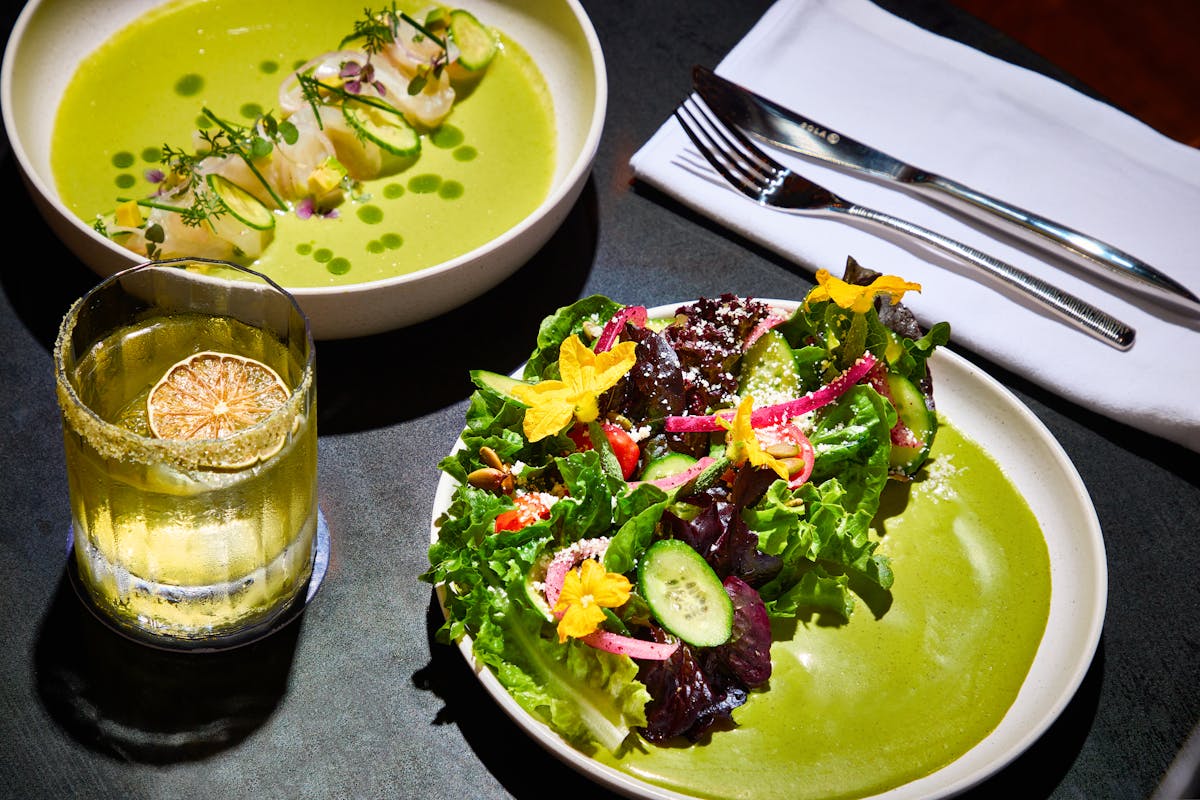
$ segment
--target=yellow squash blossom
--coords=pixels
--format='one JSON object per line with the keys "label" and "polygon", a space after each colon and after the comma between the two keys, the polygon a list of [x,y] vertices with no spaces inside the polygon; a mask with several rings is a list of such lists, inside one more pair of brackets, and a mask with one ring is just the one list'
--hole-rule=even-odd
{"label": "yellow squash blossom", "polygon": [[563,430],[574,418],[581,422],[591,422],[599,416],[598,396],[615,385],[632,367],[636,361],[634,342],[621,342],[608,351],[596,355],[575,334],[563,341],[560,347],[559,368],[563,380],[547,380],[531,385],[520,385],[513,388],[512,395],[528,405],[524,420],[524,432],[527,439],[532,442],[554,435]]}
{"label": "yellow squash blossom", "polygon": [[618,608],[627,601],[631,592],[631,584],[625,576],[607,572],[599,562],[590,558],[584,560],[579,568],[567,571],[559,598],[553,610],[556,615],[562,613],[557,627],[560,643],[565,642],[568,637],[582,637],[595,632],[605,617],[604,608]]}
{"label": "yellow squash blossom", "polygon": [[840,307],[858,313],[865,313],[871,308],[877,295],[884,295],[888,297],[892,305],[897,304],[906,291],[921,291],[920,284],[906,281],[896,276],[882,275],[876,278],[871,284],[864,286],[849,283],[830,274],[828,270],[821,269],[816,272],[817,286],[810,291],[805,300],[806,307],[812,303],[826,300],[830,300]]}
{"label": "yellow squash blossom", "polygon": [[781,461],[762,449],[752,424],[753,396],[748,395],[741,400],[732,423],[719,414],[716,418],[717,422],[729,431],[727,435],[728,441],[726,453],[735,464],[742,465],[748,461],[754,467],[766,466],[773,470],[782,479],[789,480],[788,468]]}

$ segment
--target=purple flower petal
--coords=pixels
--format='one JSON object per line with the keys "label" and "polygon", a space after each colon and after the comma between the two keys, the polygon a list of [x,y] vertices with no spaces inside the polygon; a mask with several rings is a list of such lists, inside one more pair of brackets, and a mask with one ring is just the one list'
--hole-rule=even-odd
{"label": "purple flower petal", "polygon": [[314,198],[310,197],[304,197],[296,207],[295,211],[298,218],[307,220],[313,216],[315,208]]}

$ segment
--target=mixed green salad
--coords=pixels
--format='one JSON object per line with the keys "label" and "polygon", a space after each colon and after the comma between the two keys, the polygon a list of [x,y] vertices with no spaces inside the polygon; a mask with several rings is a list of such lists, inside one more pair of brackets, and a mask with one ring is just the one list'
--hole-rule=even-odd
{"label": "mixed green salad", "polygon": [[910,480],[926,459],[938,427],[928,357],[951,333],[944,321],[924,332],[900,300],[919,285],[865,269],[849,258],[842,280],[821,269],[816,286],[793,312],[732,294],[683,304],[667,318],[650,318],[645,308],[594,294],[546,317],[520,379],[478,369],[459,447],[439,465],[457,483],[449,506],[439,518],[424,580],[439,587],[446,620],[437,637],[448,644],[469,635],[475,660],[487,666],[521,706],[583,751],[695,742],[734,723],[732,711],[769,686],[773,621],[813,613],[848,619],[857,604],[853,587],[866,581],[886,591],[894,579],[871,525],[888,480]]}

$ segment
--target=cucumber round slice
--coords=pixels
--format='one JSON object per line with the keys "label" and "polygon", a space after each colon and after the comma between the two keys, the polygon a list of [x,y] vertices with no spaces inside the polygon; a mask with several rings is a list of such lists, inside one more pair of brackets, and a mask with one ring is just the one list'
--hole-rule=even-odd
{"label": "cucumber round slice", "polygon": [[703,557],[685,542],[678,540],[660,540],[647,549],[638,568],[639,591],[657,620],[668,631],[689,644],[701,647],[712,647],[726,643],[732,634],[733,604],[719,578]]}
{"label": "cucumber round slice", "polygon": [[647,465],[640,479],[648,482],[684,472],[695,464],[696,459],[686,454],[674,452],[670,452],[660,457],[651,460]]}
{"label": "cucumber round slice", "polygon": [[773,329],[765,332],[748,348],[742,359],[739,378],[739,392],[742,396],[753,395],[760,404],[775,402],[775,398],[790,399],[800,394],[800,378],[792,348],[782,333]]}
{"label": "cucumber round slice", "polygon": [[890,459],[890,469],[909,475],[914,474],[927,459],[938,427],[936,411],[930,408],[925,395],[915,383],[900,375],[888,372],[886,379],[891,400],[897,411],[899,420],[910,430],[919,443],[913,446],[893,444]]}
{"label": "cucumber round slice", "polygon": [[348,102],[343,108],[343,115],[347,123],[356,133],[377,146],[387,153],[398,157],[409,157],[417,155],[421,149],[420,135],[399,112],[392,113],[366,105],[353,106]]}
{"label": "cucumber round slice", "polygon": [[468,11],[463,9],[456,9],[450,12],[450,33],[460,52],[458,62],[464,68],[474,71],[486,67],[495,55],[497,48],[496,40],[492,33]]}
{"label": "cucumber round slice", "polygon": [[206,176],[206,181],[210,190],[218,199],[231,216],[243,224],[255,230],[269,230],[275,228],[275,217],[271,210],[247,190],[218,174],[211,173]]}

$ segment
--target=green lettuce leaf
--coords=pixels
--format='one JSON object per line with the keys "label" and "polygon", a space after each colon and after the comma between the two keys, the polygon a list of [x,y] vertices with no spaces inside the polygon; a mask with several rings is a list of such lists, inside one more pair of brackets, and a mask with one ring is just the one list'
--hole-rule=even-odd
{"label": "green lettuce leaf", "polygon": [[743,511],[743,518],[758,535],[760,550],[783,559],[781,573],[759,589],[770,615],[787,618],[806,608],[835,612],[848,619],[855,605],[847,574],[854,571],[887,590],[894,579],[887,558],[875,552],[879,543],[870,530],[887,477],[891,427],[896,415],[890,404],[869,386],[859,385],[849,390],[840,401],[816,416],[816,428],[810,437],[818,454],[812,480],[792,492],[784,481],[775,481],[759,502]]}
{"label": "green lettuce leaf", "polygon": [[[566,500],[554,505],[551,519],[514,532],[492,533],[494,516],[511,501],[468,486],[460,487],[446,514],[439,519],[439,539],[429,549],[430,567],[420,579],[442,586],[446,620],[436,633],[439,640],[448,643],[470,635],[475,660],[488,666],[519,704],[583,750],[598,743],[616,754],[634,728],[645,724],[645,707],[650,698],[645,686],[637,680],[638,667],[632,659],[600,651],[574,640],[560,646],[555,628],[535,605],[527,590],[529,572],[540,555],[553,544],[555,526],[579,530],[594,515],[580,510],[589,504]],[[574,481],[577,490],[597,490],[596,483]],[[574,464],[577,478],[589,468]]]}
{"label": "green lettuce leaf", "polygon": [[544,319],[540,325],[535,348],[526,363],[523,374],[525,380],[561,379],[558,367],[559,348],[562,342],[572,334],[578,335],[587,344],[594,338],[585,332],[585,323],[603,327],[622,306],[614,301],[602,295],[593,295],[581,299],[570,305],[559,309],[553,314]]}

